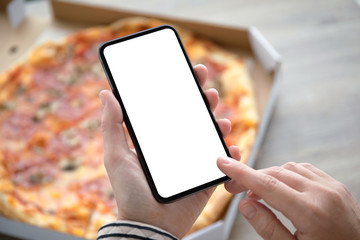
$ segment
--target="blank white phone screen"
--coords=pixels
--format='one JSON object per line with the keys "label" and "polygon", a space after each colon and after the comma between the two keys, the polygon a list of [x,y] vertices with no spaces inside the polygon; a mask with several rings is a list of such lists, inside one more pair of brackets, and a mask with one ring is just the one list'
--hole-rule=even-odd
{"label": "blank white phone screen", "polygon": [[197,85],[173,30],[167,28],[132,39],[108,46],[104,50],[104,55],[133,129],[157,190],[160,196],[166,198],[220,178],[226,176],[217,168],[216,161],[220,155],[226,155],[226,153]]}

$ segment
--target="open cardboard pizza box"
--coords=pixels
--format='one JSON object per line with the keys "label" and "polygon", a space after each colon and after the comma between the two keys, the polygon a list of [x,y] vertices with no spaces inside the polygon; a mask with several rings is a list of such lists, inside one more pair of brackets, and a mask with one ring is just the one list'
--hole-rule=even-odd
{"label": "open cardboard pizza box", "polygon": [[[261,119],[257,136],[248,161],[248,165],[253,167],[260,151],[260,147],[266,131],[274,106],[279,84],[281,59],[278,53],[255,27],[241,28],[229,27],[170,17],[163,15],[155,15],[119,9],[109,8],[87,4],[80,1],[76,3],[63,0],[51,0],[54,19],[41,19],[34,17],[27,17],[22,25],[26,24],[26,27],[21,26],[15,31],[11,31],[7,37],[8,41],[3,43],[6,50],[16,41],[20,48],[28,48],[33,44],[30,40],[25,41],[21,38],[29,34],[34,40],[34,32],[38,33],[36,43],[37,44],[50,39],[59,40],[67,34],[82,28],[97,25],[106,25],[124,17],[137,16],[154,17],[190,30],[210,39],[222,46],[241,55],[246,61],[253,83],[259,112]],[[234,197],[222,219],[209,226],[191,234],[183,239],[190,240],[207,240],[212,239],[217,240],[228,239],[237,213],[237,204],[244,194],[239,194]],[[25,224],[0,217],[0,232],[16,237],[30,239],[40,239],[67,240],[80,238]],[[11,61],[15,61],[13,56],[2,56],[0,61],[1,71],[10,66]],[[5,17],[2,12],[1,26],[3,30]],[[21,55],[27,55],[25,50]]]}

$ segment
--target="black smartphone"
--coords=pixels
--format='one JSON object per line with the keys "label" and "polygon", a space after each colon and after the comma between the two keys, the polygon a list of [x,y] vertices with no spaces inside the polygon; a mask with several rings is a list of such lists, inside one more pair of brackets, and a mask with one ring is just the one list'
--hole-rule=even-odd
{"label": "black smartphone", "polygon": [[99,56],[113,92],[122,107],[124,119],[149,185],[155,198],[160,202],[165,203],[170,202],[229,180],[217,167],[216,160],[221,155],[229,155],[229,152],[194,71],[177,32],[173,26],[164,25],[106,42],[99,49]]}

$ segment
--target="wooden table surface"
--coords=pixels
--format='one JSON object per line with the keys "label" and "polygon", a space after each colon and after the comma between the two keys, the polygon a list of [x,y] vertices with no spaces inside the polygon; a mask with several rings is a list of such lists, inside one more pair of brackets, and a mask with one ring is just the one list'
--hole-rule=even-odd
{"label": "wooden table surface", "polygon": [[[277,50],[283,58],[283,77],[275,111],[262,147],[256,167],[261,168],[282,164],[288,161],[308,162],[323,170],[346,185],[356,198],[360,202],[360,8],[356,1],[344,0],[297,1],[277,0],[268,1],[264,0],[225,0],[221,1],[205,0],[186,0],[180,1],[152,0],[147,1],[135,0],[116,1],[118,7],[169,15],[235,26],[256,26]],[[229,239],[261,239],[239,213]],[[43,3],[29,3],[32,15],[39,9],[39,14],[45,14]],[[288,226],[293,229],[288,221],[279,215],[280,219]],[[110,4],[108,0],[101,4]]]}

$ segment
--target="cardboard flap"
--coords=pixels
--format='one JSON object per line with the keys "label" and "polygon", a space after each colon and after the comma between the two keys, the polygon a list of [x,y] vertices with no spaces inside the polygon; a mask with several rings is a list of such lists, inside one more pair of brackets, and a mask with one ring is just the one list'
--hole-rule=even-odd
{"label": "cardboard flap", "polygon": [[266,71],[270,72],[274,72],[279,69],[281,60],[281,58],[279,54],[259,31],[256,27],[250,27],[249,29],[249,33],[250,43],[254,52],[254,53],[259,60],[262,66]]}
{"label": "cardboard flap", "polygon": [[207,227],[201,229],[182,239],[185,240],[203,240],[216,239],[218,240],[223,239],[224,221],[221,220]]}
{"label": "cardboard flap", "polygon": [[7,219],[1,216],[0,215],[0,220],[1,232],[21,239],[40,239],[63,240],[85,240],[82,238],[67,234],[44,228],[42,228],[27,224]]}

